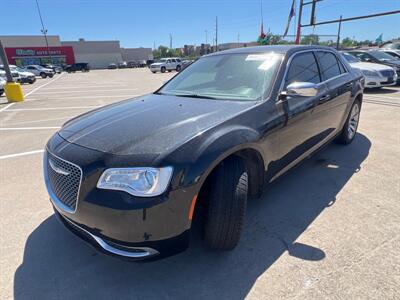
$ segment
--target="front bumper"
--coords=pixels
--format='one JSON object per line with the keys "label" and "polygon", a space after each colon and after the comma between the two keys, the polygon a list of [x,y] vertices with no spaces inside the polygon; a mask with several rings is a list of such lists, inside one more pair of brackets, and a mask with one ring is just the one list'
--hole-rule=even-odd
{"label": "front bumper", "polygon": [[382,77],[380,76],[375,77],[365,76],[365,88],[376,88],[381,87],[397,85],[398,77],[396,73],[395,76],[390,78],[386,77]]}
{"label": "front bumper", "polygon": [[57,215],[62,219],[64,225],[79,236],[83,238],[98,249],[107,254],[133,260],[159,258],[175,254],[187,249],[189,242],[189,233],[191,222],[188,217],[193,194],[186,190],[171,190],[164,195],[158,197],[146,198],[134,197],[124,192],[96,189],[96,183],[103,172],[106,168],[114,167],[112,155],[85,148],[68,142],[56,134],[48,143],[47,150],[67,161],[77,165],[82,169],[82,178],[75,211],[65,210],[53,192],[49,182],[49,176],[46,171],[47,153],[44,158],[44,175],[50,198]]}
{"label": "front bumper", "polygon": [[21,77],[21,83],[34,83],[36,81],[36,77],[32,76],[28,77]]}
{"label": "front bumper", "polygon": [[158,66],[160,65],[156,66],[150,66],[150,70],[153,71],[161,71],[161,67],[163,66]]}

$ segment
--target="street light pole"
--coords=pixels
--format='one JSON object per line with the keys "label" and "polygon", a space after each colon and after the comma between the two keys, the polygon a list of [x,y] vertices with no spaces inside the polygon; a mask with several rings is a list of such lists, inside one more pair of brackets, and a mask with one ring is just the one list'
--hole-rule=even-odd
{"label": "street light pole", "polygon": [[39,0],[35,0],[36,2],[37,7],[42,27],[41,32],[43,33],[45,40],[47,51],[48,56],[50,60],[51,64],[53,64],[53,60],[51,55],[50,52],[47,36],[48,29],[45,29],[41,13],[40,8],[38,1]]}

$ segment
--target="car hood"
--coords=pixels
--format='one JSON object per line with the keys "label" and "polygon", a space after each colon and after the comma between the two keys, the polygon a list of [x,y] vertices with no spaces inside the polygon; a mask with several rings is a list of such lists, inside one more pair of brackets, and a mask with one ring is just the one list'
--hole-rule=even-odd
{"label": "car hood", "polygon": [[383,65],[374,63],[362,62],[357,62],[355,63],[350,63],[351,67],[356,68],[361,70],[380,71],[391,69],[393,68]]}
{"label": "car hood", "polygon": [[119,155],[148,154],[157,155],[170,152],[195,136],[251,107],[256,102],[250,101],[229,101],[180,97],[150,94],[139,98],[127,100],[89,112],[66,123],[59,133],[67,141],[95,150]]}

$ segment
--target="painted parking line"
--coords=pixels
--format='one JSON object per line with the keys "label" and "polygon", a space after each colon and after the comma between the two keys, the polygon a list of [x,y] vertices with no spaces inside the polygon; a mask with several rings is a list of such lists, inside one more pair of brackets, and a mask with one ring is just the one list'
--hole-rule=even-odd
{"label": "painted parking line", "polygon": [[58,126],[50,126],[48,127],[6,127],[0,128],[0,131],[6,131],[23,130],[42,130],[55,129],[59,129],[62,127]]}
{"label": "painted parking line", "polygon": [[9,104],[4,107],[0,109],[0,112],[4,111],[13,105],[15,103],[11,103]]}
{"label": "painted parking line", "polygon": [[117,100],[121,100],[121,98],[123,99],[137,97],[142,95],[132,94],[127,94],[125,95],[108,95],[88,96],[80,96],[64,97],[66,96],[61,97],[57,97],[53,96],[51,99],[50,97],[41,99],[32,99],[28,100],[31,102],[34,101],[38,101],[57,100],[65,100],[84,99],[88,99],[107,98],[113,98]]}
{"label": "painted parking line", "polygon": [[[63,74],[60,74],[59,76],[44,84],[36,88],[35,88],[29,92],[25,94],[25,98],[26,98],[33,93],[38,90],[54,82],[60,78],[61,78]],[[6,111],[6,109],[7,109],[15,104],[15,102],[13,102],[0,109],[0,112]],[[28,99],[25,100],[28,101]]]}
{"label": "painted parking line", "polygon": [[35,88],[26,94],[25,97],[27,97],[33,93],[50,84],[56,81],[62,77],[63,76],[63,72],[62,74],[60,74],[55,78],[44,84],[36,88]]}
{"label": "painted parking line", "polygon": [[26,152],[12,154],[0,156],[0,160],[2,160],[17,157],[29,155],[41,153],[45,152],[44,151],[43,149],[39,150],[35,150]]}
{"label": "painted parking line", "polygon": [[[77,93],[81,93],[88,92],[93,93],[93,90],[86,90],[88,89],[78,90],[74,89],[72,90],[67,90],[69,91],[63,90],[65,91],[60,90],[56,91],[52,91],[48,92],[47,90],[43,92],[40,92],[37,96],[52,94],[64,94]],[[97,89],[94,91],[103,92],[107,92],[126,91],[135,91],[139,89],[137,88],[115,88],[113,89]]]}
{"label": "painted parking line", "polygon": [[29,108],[15,109],[11,109],[7,110],[7,112],[11,112],[28,111],[38,111],[55,110],[59,110],[78,109],[84,109],[97,108],[101,106],[74,106],[72,107],[56,107],[44,108],[46,107],[40,108]]}

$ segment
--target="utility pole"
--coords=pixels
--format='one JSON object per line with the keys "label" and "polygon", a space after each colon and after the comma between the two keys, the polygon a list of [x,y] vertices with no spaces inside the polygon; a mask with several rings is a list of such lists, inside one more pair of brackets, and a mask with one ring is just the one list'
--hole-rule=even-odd
{"label": "utility pole", "polygon": [[205,42],[206,46],[208,42],[208,32],[209,31],[205,30]]}
{"label": "utility pole", "polygon": [[240,47],[240,35],[238,32],[237,39],[237,47]]}
{"label": "utility pole", "polygon": [[297,31],[295,44],[300,44],[301,27],[302,10],[303,8],[303,0],[300,0],[299,13],[298,20]]}
{"label": "utility pole", "polygon": [[215,24],[215,40],[216,48],[216,52],[218,52],[218,18],[216,15]]}
{"label": "utility pole", "polygon": [[170,40],[170,47],[168,48],[172,49],[172,34],[169,34]]}
{"label": "utility pole", "polygon": [[340,15],[340,19],[338,27],[337,43],[338,44],[336,46],[337,50],[339,50],[340,44],[341,27],[342,23],[342,15]]}
{"label": "utility pole", "polygon": [[53,60],[51,55],[50,52],[47,36],[47,29],[45,29],[41,13],[40,8],[38,1],[39,0],[36,0],[36,3],[42,27],[41,32],[43,33],[45,40],[47,51],[47,53],[50,59],[51,64],[53,64]]}

